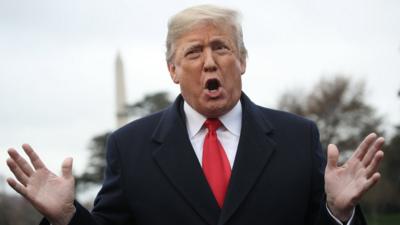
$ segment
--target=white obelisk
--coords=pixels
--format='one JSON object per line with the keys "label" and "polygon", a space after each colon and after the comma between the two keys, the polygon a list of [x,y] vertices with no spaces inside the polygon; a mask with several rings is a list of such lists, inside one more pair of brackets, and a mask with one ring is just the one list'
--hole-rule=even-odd
{"label": "white obelisk", "polygon": [[119,52],[118,51],[117,56],[115,62],[115,75],[116,81],[115,79],[116,85],[116,116],[117,128],[118,128],[124,125],[128,122],[128,116],[126,104],[126,98],[125,85],[124,74],[123,63]]}

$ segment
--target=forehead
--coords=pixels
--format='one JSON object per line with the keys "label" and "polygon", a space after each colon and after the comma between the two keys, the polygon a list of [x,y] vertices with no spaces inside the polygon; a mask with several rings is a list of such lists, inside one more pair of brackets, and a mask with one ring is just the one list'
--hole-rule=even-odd
{"label": "forehead", "polygon": [[233,28],[231,26],[227,25],[218,25],[210,23],[205,23],[207,24],[200,24],[196,25],[189,31],[181,35],[181,37],[177,39],[176,43],[175,43],[177,47],[182,44],[187,44],[197,42],[211,41],[216,40],[220,40],[230,42],[234,42]]}

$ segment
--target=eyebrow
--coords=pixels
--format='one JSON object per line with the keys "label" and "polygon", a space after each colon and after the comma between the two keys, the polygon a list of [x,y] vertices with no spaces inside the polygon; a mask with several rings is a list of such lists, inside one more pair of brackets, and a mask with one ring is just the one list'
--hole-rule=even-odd
{"label": "eyebrow", "polygon": [[[230,45],[228,44],[230,44],[229,40],[227,40],[220,38],[213,38],[215,39],[211,39],[211,41],[209,43],[210,46],[220,45],[221,44],[225,45],[229,47]],[[203,44],[200,43],[196,41],[195,42],[189,43],[188,42],[187,47],[184,47],[183,51],[186,52],[191,50],[198,49],[203,47]]]}
{"label": "eyebrow", "polygon": [[198,43],[190,43],[192,44],[188,44],[188,46],[183,49],[183,53],[184,51],[185,53],[192,50],[202,48],[202,44]]}
{"label": "eyebrow", "polygon": [[217,36],[215,37],[214,37],[210,39],[210,43],[216,42],[225,43],[225,44],[230,43],[230,41],[231,39],[221,36]]}
{"label": "eyebrow", "polygon": [[209,44],[211,46],[221,45],[221,44],[226,46],[229,47],[229,41],[227,41],[223,39],[214,39],[216,40],[211,40]]}

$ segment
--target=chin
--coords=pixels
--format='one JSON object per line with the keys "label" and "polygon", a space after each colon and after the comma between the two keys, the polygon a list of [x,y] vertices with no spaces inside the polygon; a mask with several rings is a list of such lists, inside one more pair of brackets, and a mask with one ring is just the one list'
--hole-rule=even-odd
{"label": "chin", "polygon": [[208,105],[208,106],[203,109],[205,110],[201,113],[210,118],[214,118],[219,117],[223,115],[229,111],[230,109],[231,108],[227,106],[229,105],[223,104],[219,103],[221,102],[216,102],[216,103]]}
{"label": "chin", "polygon": [[212,111],[208,111],[205,113],[203,113],[204,116],[208,118],[217,118],[223,115],[225,113],[218,111],[214,111],[210,112]]}

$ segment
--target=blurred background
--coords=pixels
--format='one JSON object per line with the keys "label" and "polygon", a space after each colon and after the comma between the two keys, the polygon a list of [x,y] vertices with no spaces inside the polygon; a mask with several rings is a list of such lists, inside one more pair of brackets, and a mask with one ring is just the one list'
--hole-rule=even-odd
{"label": "blurred background", "polygon": [[[46,0],[0,0],[0,209],[0,225],[36,224],[41,217],[5,184],[5,179],[11,175],[5,163],[9,146],[19,149],[22,143],[30,143],[52,171],[58,172],[63,159],[71,155],[74,159],[74,172],[77,178],[78,198],[89,207],[101,182],[104,165],[104,144],[108,133],[129,121],[161,109],[170,103],[180,91],[170,79],[165,61],[165,40],[169,16],[187,7],[205,2],[192,0],[183,1],[73,0],[68,1]],[[243,77],[243,90],[255,102],[264,106],[293,112],[314,119],[320,128],[322,144],[337,143],[342,151],[342,160],[349,156],[366,133],[375,131],[386,138],[385,159],[382,168],[383,177],[379,185],[364,198],[362,206],[370,224],[389,225],[400,223],[400,2],[395,0],[356,0],[350,1],[304,0],[222,1],[208,2],[234,8],[242,12],[244,38],[249,54],[246,73]]]}

